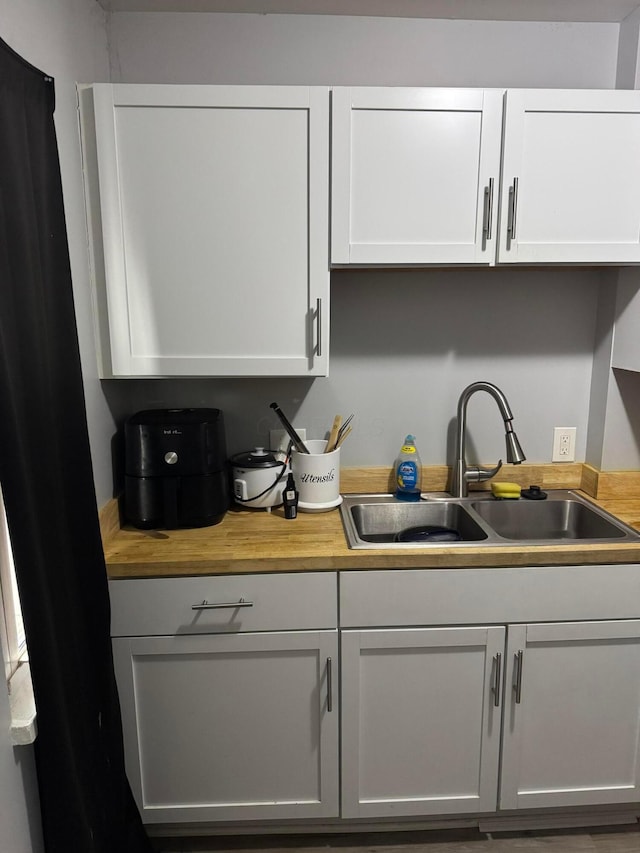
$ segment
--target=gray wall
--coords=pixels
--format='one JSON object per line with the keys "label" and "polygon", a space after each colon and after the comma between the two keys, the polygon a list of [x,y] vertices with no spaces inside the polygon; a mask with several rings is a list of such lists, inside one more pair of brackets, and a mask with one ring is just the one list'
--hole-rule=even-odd
{"label": "gray wall", "polygon": [[609,88],[615,87],[619,25],[613,24],[539,23],[319,16],[210,14],[116,13],[111,16],[112,82],[245,83],[443,86]]}
{"label": "gray wall", "polygon": [[[97,378],[89,289],[79,137],[77,127],[75,81],[85,79],[108,79],[108,67],[105,14],[93,0],[0,0],[0,37],[32,64],[53,76],[56,83],[56,108],[55,117],[65,198],[65,207],[87,401],[87,410],[98,483],[102,484],[102,497],[108,496],[107,484],[110,477],[109,444],[113,429],[113,422]],[[32,747],[12,747],[8,735],[9,707],[5,689],[0,689],[0,849],[8,853],[38,853],[42,848],[37,791]]]}
{"label": "gray wall", "polygon": [[[356,412],[356,430],[342,451],[344,465],[390,465],[406,432],[415,432],[424,463],[449,461],[451,423],[460,391],[471,381],[484,378],[501,386],[511,402],[517,430],[530,461],[549,461],[554,425],[578,427],[577,459],[585,459],[598,293],[603,274],[591,269],[454,270],[338,270],[332,273],[330,378],[315,380],[264,380],[110,381],[104,385],[115,419],[147,406],[216,405],[226,412],[230,453],[267,442],[268,427],[276,425],[267,404],[276,399],[297,425],[309,428],[311,437],[323,436],[335,412]],[[110,20],[111,79],[124,82],[412,85],[613,88],[616,82],[619,25],[612,24],[515,23],[268,15],[115,13]],[[493,461],[505,453],[499,419],[491,400],[474,397],[470,409],[471,451],[479,461]]]}
{"label": "gray wall", "polygon": [[[450,456],[451,424],[461,390],[476,378],[494,381],[506,392],[515,416],[515,426],[529,460],[550,459],[553,425],[579,425],[579,455],[584,455],[597,298],[601,273],[594,270],[506,270],[502,268],[482,271],[434,270],[382,270],[334,271],[332,278],[330,377],[316,380],[145,380],[106,382],[108,396],[119,410],[170,405],[219,406],[225,412],[230,453],[267,442],[269,428],[276,425],[268,404],[276,399],[297,425],[309,428],[308,437],[321,437],[330,425],[334,412],[356,413],[357,428],[342,450],[345,465],[391,464],[407,431],[415,433],[423,462],[438,465]],[[475,395],[469,405],[469,424],[473,439],[468,450],[488,462],[504,455],[504,433],[496,406],[487,395]]]}

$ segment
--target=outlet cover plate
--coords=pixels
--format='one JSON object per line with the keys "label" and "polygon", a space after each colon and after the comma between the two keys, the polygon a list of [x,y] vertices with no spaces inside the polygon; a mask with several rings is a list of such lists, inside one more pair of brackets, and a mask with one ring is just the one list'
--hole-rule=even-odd
{"label": "outlet cover plate", "polygon": [[[269,431],[270,442],[269,449],[276,451],[281,450],[286,453],[290,439],[288,433],[283,429],[273,429]],[[296,432],[300,437],[302,441],[306,441],[306,428],[300,428],[294,425],[294,428]]]}
{"label": "outlet cover plate", "polygon": [[552,462],[575,462],[576,427],[555,427],[554,432]]}

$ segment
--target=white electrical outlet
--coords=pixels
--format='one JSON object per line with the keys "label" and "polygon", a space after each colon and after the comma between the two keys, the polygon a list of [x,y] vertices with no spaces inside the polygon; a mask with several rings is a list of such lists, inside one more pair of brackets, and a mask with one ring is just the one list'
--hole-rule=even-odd
{"label": "white electrical outlet", "polygon": [[[274,451],[281,450],[286,452],[290,439],[288,433],[283,429],[274,429],[269,431],[270,439],[270,443],[269,448]],[[303,442],[306,440],[306,428],[293,427]]]}
{"label": "white electrical outlet", "polygon": [[571,462],[575,461],[576,427],[555,427],[554,432],[552,462]]}

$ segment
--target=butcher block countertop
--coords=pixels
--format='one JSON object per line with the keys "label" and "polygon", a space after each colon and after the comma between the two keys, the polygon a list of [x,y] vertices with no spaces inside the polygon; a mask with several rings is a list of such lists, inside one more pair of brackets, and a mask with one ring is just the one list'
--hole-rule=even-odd
{"label": "butcher block countertop", "polygon": [[[291,571],[350,570],[404,568],[457,568],[594,564],[640,563],[640,543],[564,544],[534,546],[498,546],[448,545],[392,550],[352,550],[347,547],[339,509],[320,513],[299,513],[295,520],[286,520],[281,507],[270,512],[232,507],[219,524],[199,529],[143,531],[119,523],[118,502],[114,500],[101,511],[101,525],[108,576],[113,579]],[[535,483],[547,489],[566,488],[575,489],[624,522],[640,529],[640,472],[599,472],[589,466],[578,463],[570,465],[504,466],[500,480],[520,482],[524,486]],[[341,493],[377,493],[390,491],[390,469],[342,469],[341,476]],[[447,468],[443,466],[424,468],[423,487],[424,491],[443,491],[446,487]]]}

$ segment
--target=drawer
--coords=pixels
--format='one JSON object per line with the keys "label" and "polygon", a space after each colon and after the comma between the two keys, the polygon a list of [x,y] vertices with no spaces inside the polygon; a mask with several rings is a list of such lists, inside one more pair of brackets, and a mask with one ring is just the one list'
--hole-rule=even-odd
{"label": "drawer", "polygon": [[640,612],[640,566],[634,564],[581,566],[405,570],[389,570],[340,573],[340,627],[364,627],[486,624],[639,618]]}
{"label": "drawer", "polygon": [[332,572],[316,573],[286,573],[205,577],[110,580],[109,585],[111,604],[111,633],[112,637],[282,630],[308,630],[337,628],[337,575]]}

